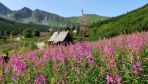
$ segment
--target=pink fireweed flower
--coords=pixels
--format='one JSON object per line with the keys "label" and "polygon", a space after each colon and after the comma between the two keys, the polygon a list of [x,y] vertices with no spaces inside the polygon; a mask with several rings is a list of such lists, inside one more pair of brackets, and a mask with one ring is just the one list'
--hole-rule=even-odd
{"label": "pink fireweed flower", "polygon": [[111,47],[105,47],[105,53],[109,55],[115,54],[114,53],[114,49]]}
{"label": "pink fireweed flower", "polygon": [[106,79],[107,81],[107,83],[105,84],[115,83],[115,82],[112,76],[107,75]]}
{"label": "pink fireweed flower", "polygon": [[80,52],[76,52],[75,56],[76,58],[80,58],[82,55],[82,53]]}
{"label": "pink fireweed flower", "polygon": [[84,50],[89,52],[90,50],[91,52],[91,45],[87,44],[85,45],[83,45]]}
{"label": "pink fireweed flower", "polygon": [[109,64],[112,68],[116,67],[116,64],[115,59],[109,59]]}
{"label": "pink fireweed flower", "polygon": [[28,56],[28,58],[32,60],[34,62],[39,62],[39,58],[36,57],[38,56],[36,56],[38,52],[36,49],[35,51],[33,51],[29,52],[27,56]]}
{"label": "pink fireweed flower", "polygon": [[90,64],[94,63],[94,57],[90,55],[88,56],[87,57],[88,63]]}
{"label": "pink fireweed flower", "polygon": [[77,43],[75,46],[76,51],[80,51],[82,48],[82,44],[81,43]]}
{"label": "pink fireweed flower", "polygon": [[48,52],[46,54],[45,52],[42,56],[42,61],[48,61],[49,60],[48,55],[49,55]]}
{"label": "pink fireweed flower", "polygon": [[15,75],[12,77],[13,82],[14,81],[17,79],[18,75],[19,74]]}
{"label": "pink fireweed flower", "polygon": [[0,80],[4,79],[3,78],[1,74],[0,76]]}
{"label": "pink fireweed flower", "polygon": [[1,55],[0,58],[0,64],[3,64],[3,59]]}
{"label": "pink fireweed flower", "polygon": [[[91,55],[91,49],[92,51],[91,46],[90,44],[78,43],[75,45],[75,57],[78,58],[83,58],[84,56]],[[90,58],[90,57],[89,56],[89,58]]]}
{"label": "pink fireweed flower", "polygon": [[76,54],[75,52],[75,58],[81,58],[81,57],[83,54],[83,47],[81,43],[77,43],[75,46],[75,50]]}
{"label": "pink fireweed flower", "polygon": [[86,45],[87,44],[83,45],[84,56],[85,54],[87,57],[88,54],[91,55],[92,51],[91,45],[88,44]]}
{"label": "pink fireweed flower", "polygon": [[141,50],[144,45],[144,43],[135,41],[131,41],[128,45],[128,46],[138,52]]}
{"label": "pink fireweed flower", "polygon": [[138,74],[143,71],[143,69],[141,63],[137,61],[133,61],[132,64],[133,69],[133,73],[137,75]]}
{"label": "pink fireweed flower", "polygon": [[26,68],[26,64],[19,59],[18,58],[14,58],[16,59],[13,59],[12,67],[13,67],[15,71],[24,71]]}
{"label": "pink fireweed flower", "polygon": [[56,56],[58,60],[63,61],[64,61],[65,57],[65,55],[62,51],[61,49],[58,49],[56,53],[58,55]]}
{"label": "pink fireweed flower", "polygon": [[115,79],[118,83],[119,84],[121,84],[122,78],[120,76],[116,76]]}
{"label": "pink fireweed flower", "polygon": [[36,56],[33,56],[29,58],[34,62],[39,62],[39,60]]}
{"label": "pink fireweed flower", "polygon": [[65,56],[62,52],[58,52],[57,55],[57,59],[61,61],[64,61],[65,57]]}
{"label": "pink fireweed flower", "polygon": [[35,84],[46,84],[46,79],[43,75],[39,75],[41,76],[36,77],[34,83]]}
{"label": "pink fireweed flower", "polygon": [[122,78],[121,77],[117,75],[118,76],[111,76],[107,75],[106,80],[107,80],[106,84],[115,84],[116,83],[121,84]]}

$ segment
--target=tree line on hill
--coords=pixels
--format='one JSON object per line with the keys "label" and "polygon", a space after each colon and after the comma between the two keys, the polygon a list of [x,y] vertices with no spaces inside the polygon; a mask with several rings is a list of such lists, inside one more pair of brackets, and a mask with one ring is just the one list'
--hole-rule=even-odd
{"label": "tree line on hill", "polygon": [[23,31],[28,31],[29,30],[37,32],[37,31],[42,32],[49,31],[47,30],[51,27],[48,26],[36,25],[31,24],[33,25],[29,24],[25,24],[13,22],[2,18],[0,18],[0,39],[5,38],[6,38],[11,35],[9,34],[12,34],[14,36],[23,34]]}
{"label": "tree line on hill", "polygon": [[121,15],[117,17],[113,17],[109,19],[99,22],[95,23],[92,25],[91,25],[89,30],[90,34],[90,39],[93,40],[105,38],[107,38],[111,37],[116,36],[123,33],[128,34],[133,33],[131,32],[136,32],[147,31],[148,29],[148,4],[146,4],[146,5],[136,10],[132,10],[134,11],[129,12],[126,14]]}
{"label": "tree line on hill", "polygon": [[[21,35],[27,38],[35,37],[39,37],[40,35],[40,31],[35,29],[31,30],[32,29],[24,29],[20,35]],[[6,31],[0,31],[0,39],[4,39],[4,40],[10,37],[10,35],[14,35],[13,30],[12,32],[10,31],[4,30]]]}

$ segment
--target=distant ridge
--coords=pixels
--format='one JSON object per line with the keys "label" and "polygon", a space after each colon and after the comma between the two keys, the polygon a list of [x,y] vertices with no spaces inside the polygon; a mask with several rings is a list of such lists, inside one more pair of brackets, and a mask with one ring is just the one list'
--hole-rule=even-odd
{"label": "distant ridge", "polygon": [[7,15],[7,14],[12,12],[10,9],[5,6],[0,2],[0,15]]}
{"label": "distant ridge", "polygon": [[[19,10],[13,11],[11,10],[1,3],[0,4],[0,17],[11,20],[11,21],[22,22],[20,23],[34,24],[47,25],[51,26],[62,27],[66,26],[79,24],[78,18],[80,17],[72,17],[68,18],[60,16],[56,14],[50,13],[42,10],[36,9],[37,10],[32,10],[26,7],[23,8]],[[99,16],[95,15],[87,15],[87,17],[91,19],[88,19],[91,21],[88,21],[90,24],[97,21],[104,20],[104,17]],[[95,18],[95,19],[93,18],[94,16]]]}

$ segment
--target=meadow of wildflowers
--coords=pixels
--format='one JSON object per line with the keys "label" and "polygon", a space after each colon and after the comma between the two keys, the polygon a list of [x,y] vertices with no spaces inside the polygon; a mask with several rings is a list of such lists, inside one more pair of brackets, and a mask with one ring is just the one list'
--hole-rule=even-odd
{"label": "meadow of wildflowers", "polygon": [[[144,84],[148,83],[146,76],[148,73],[148,68],[147,70],[148,64],[147,60],[148,52],[148,32],[143,32],[141,33],[134,33],[130,35],[121,35],[117,37],[91,42],[80,42],[66,46],[58,45],[57,46],[53,45],[48,46],[48,48],[45,48],[41,50],[34,50],[24,54],[16,54],[10,57],[9,63],[3,67],[2,65],[1,68],[5,68],[1,74],[0,75],[0,79],[1,83],[12,84]],[[2,61],[1,58],[0,61]]]}

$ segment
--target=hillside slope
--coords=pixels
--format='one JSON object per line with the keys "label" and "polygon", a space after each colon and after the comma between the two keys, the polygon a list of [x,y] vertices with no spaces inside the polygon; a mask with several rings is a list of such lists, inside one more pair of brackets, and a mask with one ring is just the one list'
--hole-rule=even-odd
{"label": "hillside slope", "polygon": [[7,35],[11,33],[10,32],[14,31],[13,32],[13,34],[18,35],[16,34],[21,34],[21,32],[25,29],[36,29],[40,31],[48,31],[49,27],[49,26],[35,25],[29,25],[21,23],[17,23],[12,21],[1,18],[0,19],[0,34],[5,33],[7,33]]}
{"label": "hillside slope", "polygon": [[148,4],[146,4],[146,5],[138,9],[132,11],[126,14],[120,15],[122,16],[115,17],[99,22],[96,23],[90,26],[90,38],[93,40],[102,38],[107,37],[112,37],[118,35],[122,33],[126,33],[127,34],[129,33],[138,31],[138,32],[146,30],[148,30]]}
{"label": "hillside slope", "polygon": [[[109,18],[104,16],[99,16],[95,14],[85,14],[86,20],[89,25],[90,25],[99,21],[103,21],[104,20]],[[70,17],[66,19],[70,19],[68,20],[75,23],[80,23],[81,17],[82,16],[79,16],[75,17]]]}

